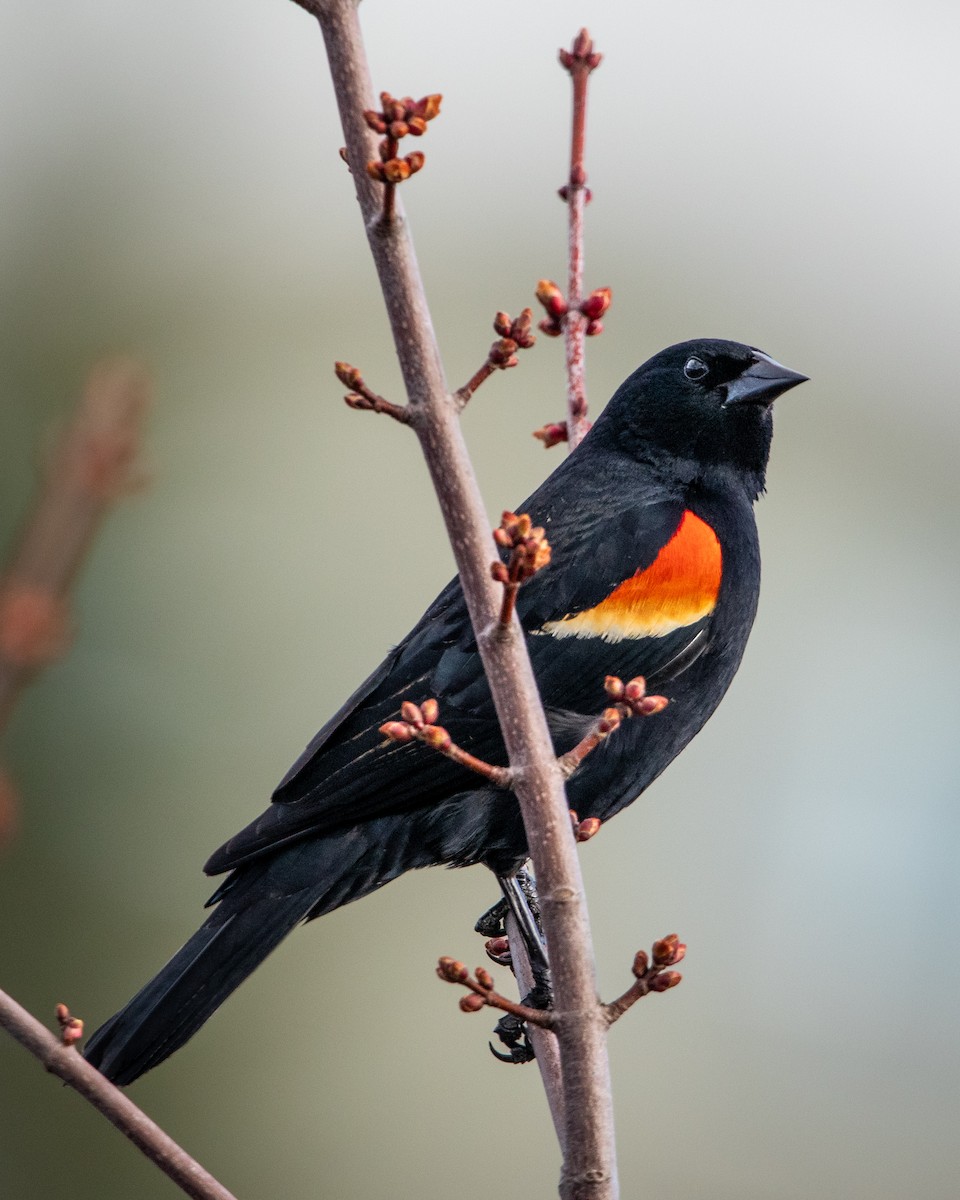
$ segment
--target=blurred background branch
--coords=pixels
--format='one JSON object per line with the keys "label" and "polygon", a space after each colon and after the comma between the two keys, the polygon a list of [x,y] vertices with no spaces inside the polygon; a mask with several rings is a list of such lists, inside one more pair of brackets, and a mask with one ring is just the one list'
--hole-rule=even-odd
{"label": "blurred background branch", "polygon": [[[149,383],[144,369],[131,361],[117,359],[100,361],[91,371],[77,408],[43,464],[39,491],[0,577],[0,737],[6,729],[20,694],[40,670],[62,656],[72,641],[70,591],[104,517],[118,500],[143,486],[144,479],[138,459],[149,398]],[[10,837],[16,822],[16,789],[8,773],[0,767],[0,844]]]}

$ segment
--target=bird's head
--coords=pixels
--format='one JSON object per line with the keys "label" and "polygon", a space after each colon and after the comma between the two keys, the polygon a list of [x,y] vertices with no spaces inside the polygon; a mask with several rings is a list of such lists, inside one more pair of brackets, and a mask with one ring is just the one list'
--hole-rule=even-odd
{"label": "bird's head", "polygon": [[808,378],[787,368],[754,347],[719,339],[697,339],[671,346],[645,362],[621,385],[594,428],[598,439],[613,440],[621,451],[646,459],[666,454],[700,468],[700,474],[735,472],[756,496],[762,489],[772,433],[772,402],[780,395]]}

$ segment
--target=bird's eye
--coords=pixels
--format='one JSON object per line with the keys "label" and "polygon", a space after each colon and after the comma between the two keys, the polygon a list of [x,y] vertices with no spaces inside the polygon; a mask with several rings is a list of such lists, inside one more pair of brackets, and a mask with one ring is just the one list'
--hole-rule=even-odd
{"label": "bird's eye", "polygon": [[684,365],[684,373],[687,379],[694,381],[699,381],[705,378],[709,371],[709,367],[699,358],[694,356],[689,358]]}

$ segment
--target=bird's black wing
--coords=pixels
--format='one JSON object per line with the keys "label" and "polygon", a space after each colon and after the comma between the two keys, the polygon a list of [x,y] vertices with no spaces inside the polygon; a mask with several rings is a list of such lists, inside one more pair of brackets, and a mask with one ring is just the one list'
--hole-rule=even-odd
{"label": "bird's black wing", "polygon": [[[227,870],[293,840],[387,813],[427,806],[477,787],[477,776],[418,744],[384,744],[378,727],[397,716],[402,701],[438,697],[442,721],[459,745],[487,761],[504,764],[506,756],[459,583],[455,580],[440,594],[412,631],[315,737],[279,785],[268,810],[213,855],[206,868],[211,874]],[[592,714],[602,707],[602,679],[611,670],[609,654],[576,639],[539,634],[544,626],[599,604],[622,580],[650,565],[675,531],[683,514],[682,500],[641,464],[605,454],[603,464],[592,463],[583,448],[568,459],[520,509],[544,526],[553,549],[552,563],[519,591],[518,612],[526,631],[546,706],[559,712],[558,723],[566,726],[571,708]],[[650,639],[653,656],[660,662],[668,648],[662,639]],[[629,656],[631,665],[644,659],[643,647],[634,645]]]}

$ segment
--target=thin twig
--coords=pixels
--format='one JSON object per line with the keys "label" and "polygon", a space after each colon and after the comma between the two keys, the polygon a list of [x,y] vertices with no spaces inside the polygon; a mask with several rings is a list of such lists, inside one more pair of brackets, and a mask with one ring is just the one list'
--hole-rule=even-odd
{"label": "thin twig", "polygon": [[74,1045],[66,1045],[4,992],[0,991],[0,1024],[51,1072],[76,1091],[94,1106],[189,1196],[199,1200],[235,1200],[234,1196],[99,1072],[81,1057]]}
{"label": "thin twig", "polygon": [[354,0],[297,0],[319,19],[325,40],[353,178],[378,273],[411,406],[412,423],[420,439],[454,551],[466,602],[515,774],[515,784],[540,889],[540,903],[553,974],[566,1120],[565,1157],[560,1190],[564,1200],[613,1200],[617,1193],[611,1094],[605,1037],[607,1024],[598,1005],[591,944],[582,880],[563,787],[519,621],[504,630],[497,621],[499,598],[489,574],[488,534],[483,505],[457,419],[456,405],[448,392],[414,254],[399,199],[394,219],[386,229],[379,223],[380,197],[375,184],[361,167],[371,156],[369,135],[362,113],[371,107],[372,89]]}
{"label": "thin twig", "polygon": [[584,369],[584,343],[589,319],[580,311],[583,293],[584,239],[584,210],[589,197],[584,159],[588,81],[590,73],[599,64],[600,55],[595,54],[587,30],[582,28],[569,51],[560,51],[560,62],[571,74],[573,90],[571,151],[569,179],[560,193],[568,206],[568,263],[567,312],[563,320],[568,384],[567,438],[572,451],[589,430]]}

